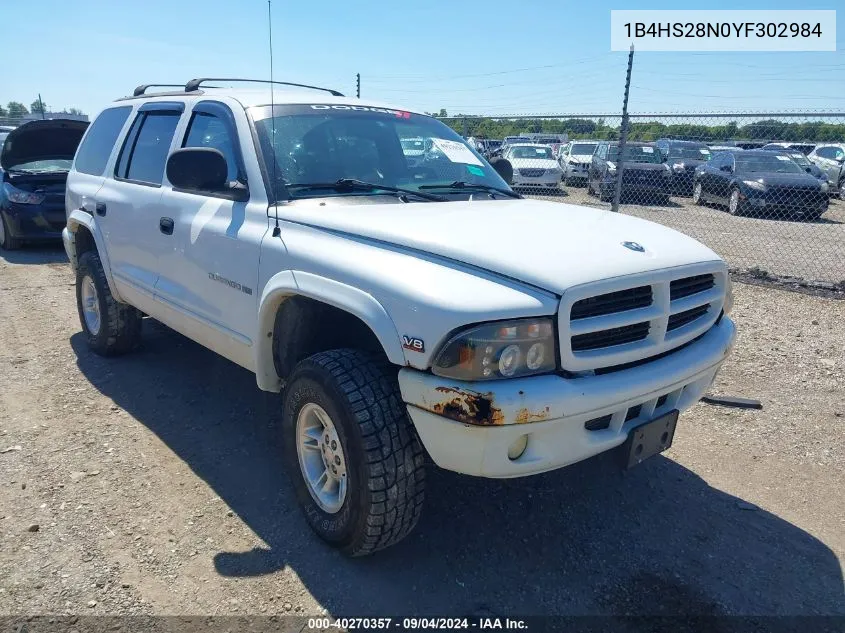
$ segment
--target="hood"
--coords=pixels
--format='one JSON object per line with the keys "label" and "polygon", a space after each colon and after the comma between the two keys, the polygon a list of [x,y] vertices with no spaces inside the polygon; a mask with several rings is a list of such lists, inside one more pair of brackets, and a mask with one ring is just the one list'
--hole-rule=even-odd
{"label": "hood", "polygon": [[[663,163],[652,163],[636,162],[624,161],[624,170],[627,171],[633,170],[648,171],[668,171],[666,165]],[[615,165],[618,167],[618,163],[614,161],[610,161]]]}
{"label": "hood", "polygon": [[568,158],[577,162],[591,162],[594,154],[571,154]]}
{"label": "hood", "polygon": [[72,160],[83,135],[88,126],[88,122],[64,119],[30,121],[10,131],[0,151],[0,167],[7,171],[18,165],[41,160],[63,159]]}
{"label": "hood", "polygon": [[695,159],[681,158],[677,159],[669,158],[666,162],[670,167],[676,164],[682,164],[686,167],[697,167],[708,162],[708,160],[704,159]]}
{"label": "hood", "polygon": [[[715,253],[692,238],[658,224],[634,217],[582,206],[535,200],[459,201],[428,203],[352,205],[320,197],[277,206],[280,219],[423,251],[509,277],[558,294],[573,286],[588,282],[698,262],[720,260]],[[626,240],[644,246],[645,252],[632,251],[622,245]]]}
{"label": "hood", "polygon": [[737,176],[743,180],[752,180],[760,182],[767,186],[788,187],[792,186],[805,187],[810,187],[814,186],[820,188],[821,184],[819,179],[806,172],[789,174],[779,173],[764,173],[756,172],[754,173],[744,173]]}

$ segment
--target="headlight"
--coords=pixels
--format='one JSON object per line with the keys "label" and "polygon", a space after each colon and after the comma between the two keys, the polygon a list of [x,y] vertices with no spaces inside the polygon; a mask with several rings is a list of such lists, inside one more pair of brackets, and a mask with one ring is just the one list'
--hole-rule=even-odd
{"label": "headlight", "polygon": [[539,318],[493,323],[472,327],[459,333],[445,343],[435,357],[432,370],[436,375],[461,380],[488,380],[518,377],[550,372],[556,368],[556,348],[552,318]]}
{"label": "headlight", "polygon": [[611,174],[615,174],[616,172],[616,166],[613,162],[609,162],[607,163],[608,173]]}
{"label": "headlight", "polygon": [[729,273],[726,273],[726,281],[725,296],[723,308],[724,314],[727,315],[731,313],[734,303],[733,292],[733,288],[731,278]]}
{"label": "headlight", "polygon": [[750,188],[759,191],[766,191],[766,185],[758,181],[752,180],[744,180],[743,183]]}
{"label": "headlight", "polygon": [[8,183],[4,184],[4,192],[9,201],[19,204],[31,204],[35,205],[40,204],[45,200],[46,196],[43,194],[25,191],[17,188]]}
{"label": "headlight", "polygon": [[821,192],[826,193],[829,191],[829,186],[828,182],[824,181],[820,181],[820,186]]}
{"label": "headlight", "polygon": [[676,172],[683,172],[685,168],[685,164],[683,163],[676,163],[672,165],[672,170]]}

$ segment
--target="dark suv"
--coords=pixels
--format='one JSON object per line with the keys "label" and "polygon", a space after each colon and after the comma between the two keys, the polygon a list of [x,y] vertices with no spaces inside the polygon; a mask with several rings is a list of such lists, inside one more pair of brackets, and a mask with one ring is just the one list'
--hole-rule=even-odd
{"label": "dark suv", "polygon": [[672,193],[688,196],[692,194],[694,175],[697,167],[710,159],[711,152],[707,145],[700,142],[665,139],[659,139],[655,144],[661,154],[663,161],[670,167],[670,186]]}
{"label": "dark suv", "polygon": [[[656,199],[662,203],[667,203],[670,195],[670,171],[667,165],[663,163],[660,153],[653,144],[643,143],[627,143],[623,154],[622,197],[636,197],[636,202],[640,202],[647,198]],[[597,148],[589,169],[588,182],[588,194],[598,195],[601,200],[606,201],[611,199],[615,188],[618,171],[619,147],[618,142],[600,144]]]}

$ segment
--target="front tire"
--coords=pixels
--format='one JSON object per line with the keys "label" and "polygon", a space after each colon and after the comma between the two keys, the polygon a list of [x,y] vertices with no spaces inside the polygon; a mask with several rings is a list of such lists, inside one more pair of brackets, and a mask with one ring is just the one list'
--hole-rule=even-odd
{"label": "front tire", "polygon": [[76,289],[77,305],[81,325],[87,342],[92,351],[103,356],[111,356],[123,354],[135,349],[140,341],[142,320],[140,312],[134,307],[118,302],[111,293],[99,256],[94,252],[88,251],[80,257],[77,269]]}
{"label": "front tire", "polygon": [[703,188],[701,183],[697,182],[694,186],[693,192],[692,199],[693,204],[698,205],[702,205],[702,198]]}
{"label": "front tire", "polygon": [[351,556],[364,556],[397,543],[413,530],[421,514],[425,487],[424,453],[400,396],[395,367],[359,350],[341,349],[318,353],[300,362],[293,371],[284,392],[283,405],[284,458],[300,505],[309,524],[321,539]]}
{"label": "front tire", "polygon": [[21,241],[11,235],[7,222],[3,213],[0,211],[0,249],[10,251],[19,249],[21,245]]}
{"label": "front tire", "polygon": [[728,210],[731,215],[737,216],[741,216],[745,214],[745,206],[740,197],[740,193],[738,188],[733,188],[730,193],[728,206]]}

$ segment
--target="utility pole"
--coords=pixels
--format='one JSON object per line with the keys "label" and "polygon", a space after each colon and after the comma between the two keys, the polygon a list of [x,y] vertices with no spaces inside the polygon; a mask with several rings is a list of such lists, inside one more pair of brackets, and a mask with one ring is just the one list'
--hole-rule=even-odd
{"label": "utility pole", "polygon": [[39,107],[41,112],[41,116],[42,120],[45,119],[44,105],[40,93],[38,95]]}
{"label": "utility pole", "polygon": [[611,207],[611,212],[618,212],[622,189],[623,169],[623,155],[627,140],[629,123],[628,114],[628,102],[634,52],[634,46],[632,42],[630,49],[628,60],[626,80],[623,101],[621,131],[618,152],[616,184],[614,195]]}
{"label": "utility pole", "polygon": [[360,73],[356,73],[356,97],[360,99],[361,77]]}

